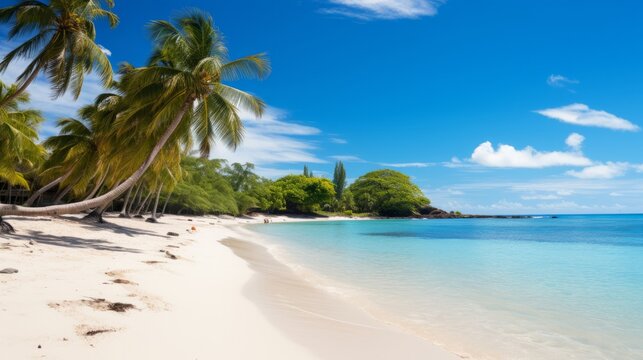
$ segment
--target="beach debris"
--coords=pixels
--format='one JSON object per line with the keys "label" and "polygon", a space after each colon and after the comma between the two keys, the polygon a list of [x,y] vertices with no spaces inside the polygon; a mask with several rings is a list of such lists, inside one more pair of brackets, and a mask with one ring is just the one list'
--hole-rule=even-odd
{"label": "beach debris", "polygon": [[192,222],[194,220],[190,219],[188,219],[186,220]]}
{"label": "beach debris", "polygon": [[1,270],[0,269],[0,273],[3,274],[11,274],[18,273],[18,270],[14,268],[5,268]]}
{"label": "beach debris", "polygon": [[164,263],[166,262],[154,260],[150,260],[148,261],[143,261],[143,263],[150,264],[150,265],[155,264]]}
{"label": "beach debris", "polygon": [[134,305],[128,303],[124,303],[116,302],[115,303],[111,303],[108,305],[108,309],[112,311],[119,312],[126,312],[127,310],[134,309]]}
{"label": "beach debris", "polygon": [[39,349],[43,348],[42,347],[40,344],[36,347]]}
{"label": "beach debris", "polygon": [[179,258],[175,255],[166,250],[165,252],[166,256],[167,257],[174,260],[178,259]]}
{"label": "beach debris", "polygon": [[118,302],[110,302],[103,298],[88,298],[91,300],[69,301],[65,301],[61,304],[62,303],[51,303],[47,305],[52,308],[58,308],[65,307],[76,304],[80,303],[89,306],[94,309],[103,311],[125,312],[128,310],[135,309],[135,306],[131,304]]}
{"label": "beach debris", "polygon": [[179,235],[178,233],[174,232],[168,232],[167,235],[169,236],[173,236],[178,237]]}
{"label": "beach debris", "polygon": [[197,230],[196,226],[192,226],[191,229],[192,231],[196,231]]}
{"label": "beach debris", "polygon": [[131,281],[126,279],[122,279],[120,278],[112,281],[113,283],[120,284],[137,285],[137,283]]}
{"label": "beach debris", "polygon": [[98,334],[110,332],[114,332],[116,330],[110,329],[96,329],[94,330],[90,330],[85,332],[84,335],[87,336],[94,336]]}
{"label": "beach debris", "polygon": [[179,246],[173,245],[167,245],[167,247],[174,248],[181,248]]}
{"label": "beach debris", "polygon": [[33,240],[29,240],[29,245],[35,245],[35,242]]}

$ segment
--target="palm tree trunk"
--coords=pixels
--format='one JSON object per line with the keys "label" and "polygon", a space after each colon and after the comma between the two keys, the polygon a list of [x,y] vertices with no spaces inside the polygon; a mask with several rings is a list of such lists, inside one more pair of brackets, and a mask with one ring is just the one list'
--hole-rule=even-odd
{"label": "palm tree trunk", "polygon": [[165,200],[161,215],[162,217],[165,214],[168,203],[172,194],[172,192],[170,192]]}
{"label": "palm tree trunk", "polygon": [[8,203],[11,204],[12,204],[12,186],[10,183],[8,186]]}
{"label": "palm tree trunk", "polygon": [[130,187],[125,198],[123,206],[121,211],[119,215],[119,217],[127,218],[131,217],[129,215],[128,206],[129,201],[132,191],[133,187]]}
{"label": "palm tree trunk", "polygon": [[152,213],[152,217],[147,219],[146,221],[156,223],[157,221],[157,212],[159,201],[160,196],[163,186],[161,185],[157,191],[157,192],[153,208]]}
{"label": "palm tree trunk", "polygon": [[148,194],[138,208],[134,217],[138,217],[136,218],[142,217],[142,215],[141,213],[146,205],[148,200],[151,196],[152,195],[152,191],[149,191]]}
{"label": "palm tree trunk", "polygon": [[38,74],[41,68],[40,64],[39,66],[36,67],[32,73],[23,84],[19,86],[19,88],[12,94],[7,97],[1,102],[0,103],[0,107],[8,103],[25,91],[33,81],[34,81]]}
{"label": "palm tree trunk", "polygon": [[144,187],[140,183],[137,187],[131,202],[130,203],[127,212],[128,215],[132,213],[132,209],[134,208],[134,204],[140,202],[140,198],[141,196],[139,194],[142,187]]}
{"label": "palm tree trunk", "polygon": [[11,205],[0,204],[0,216],[8,215],[27,216],[46,216],[78,213],[85,210],[97,207],[114,200],[121,195],[137,182],[144,174],[168,140],[174,132],[193,103],[193,98],[189,97],[186,101],[173,120],[158,141],[144,162],[131,176],[118,186],[106,193],[98,197],[91,199],[73,203],[34,208]]}
{"label": "palm tree trunk", "polygon": [[107,172],[105,172],[101,178],[96,182],[95,186],[92,190],[84,200],[87,200],[93,198],[100,189],[104,183],[107,176]]}
{"label": "palm tree trunk", "polygon": [[65,180],[70,176],[72,171],[71,170],[64,175],[56,179],[38,190],[22,205],[24,206],[30,206],[44,193]]}
{"label": "palm tree trunk", "polygon": [[60,192],[54,201],[54,204],[59,204],[66,195],[72,190],[73,186],[73,184],[69,184],[62,192]]}

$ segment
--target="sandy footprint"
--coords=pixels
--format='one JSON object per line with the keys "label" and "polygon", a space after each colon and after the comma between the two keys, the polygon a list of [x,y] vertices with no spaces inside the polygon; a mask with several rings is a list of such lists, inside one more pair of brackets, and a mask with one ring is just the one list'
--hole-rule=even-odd
{"label": "sandy footprint", "polygon": [[53,302],[48,304],[49,307],[54,309],[61,310],[66,310],[81,306],[87,306],[100,311],[112,311],[121,313],[136,309],[136,308],[133,304],[118,302],[110,302],[105,299],[101,298],[88,298],[90,299],[74,300],[67,300],[60,302]]}

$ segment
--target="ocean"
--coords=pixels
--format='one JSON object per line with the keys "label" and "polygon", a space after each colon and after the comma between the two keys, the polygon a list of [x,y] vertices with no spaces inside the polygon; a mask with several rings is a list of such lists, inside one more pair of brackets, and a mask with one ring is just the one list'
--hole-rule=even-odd
{"label": "ocean", "polygon": [[643,215],[581,215],[520,219],[379,220],[282,223],[249,226],[251,230],[260,233],[276,256],[319,285],[362,307],[374,316],[435,343],[462,356],[477,359],[643,359]]}

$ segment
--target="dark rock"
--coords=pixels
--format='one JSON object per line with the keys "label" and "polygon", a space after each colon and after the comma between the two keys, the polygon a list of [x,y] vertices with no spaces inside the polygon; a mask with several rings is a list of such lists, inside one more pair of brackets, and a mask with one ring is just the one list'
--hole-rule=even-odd
{"label": "dark rock", "polygon": [[18,270],[14,268],[7,268],[0,270],[0,273],[3,274],[11,274],[18,273]]}

